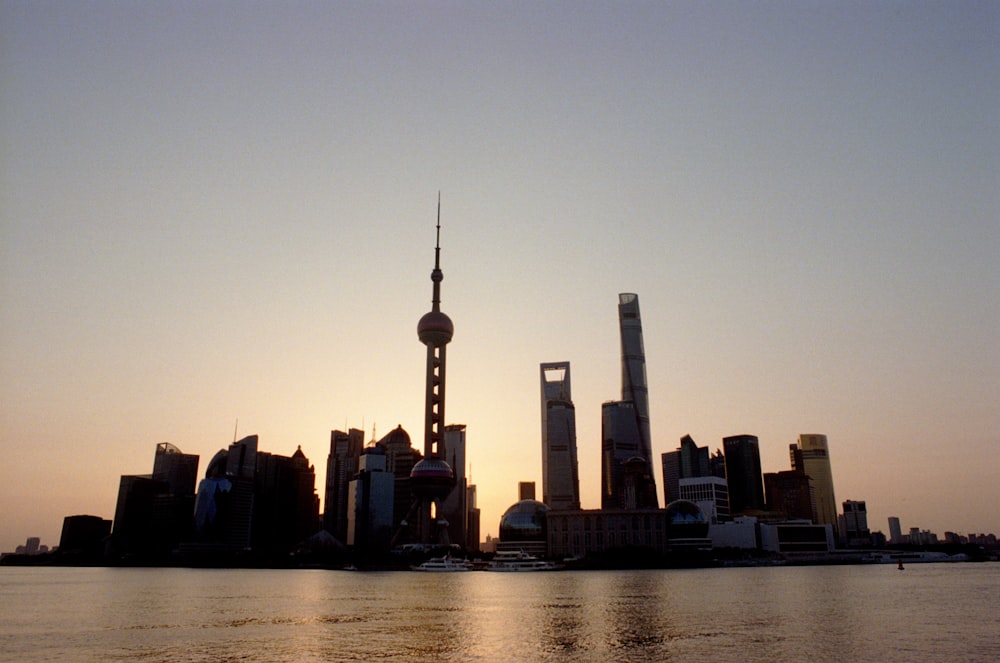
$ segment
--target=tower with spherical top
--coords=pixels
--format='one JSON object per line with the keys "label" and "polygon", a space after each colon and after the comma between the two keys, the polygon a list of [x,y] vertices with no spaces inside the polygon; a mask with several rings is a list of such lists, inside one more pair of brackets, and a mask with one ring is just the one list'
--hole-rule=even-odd
{"label": "tower with spherical top", "polygon": [[447,497],[456,484],[453,471],[445,459],[443,444],[445,420],[446,347],[453,337],[454,326],[450,318],[440,310],[440,292],[443,273],[440,267],[440,197],[439,193],[434,268],[430,276],[433,284],[432,310],[421,317],[417,327],[418,338],[427,347],[425,395],[424,458],[413,467],[410,477],[414,494],[418,501],[418,531],[421,543],[430,545],[433,541],[436,513],[432,514],[432,506]]}

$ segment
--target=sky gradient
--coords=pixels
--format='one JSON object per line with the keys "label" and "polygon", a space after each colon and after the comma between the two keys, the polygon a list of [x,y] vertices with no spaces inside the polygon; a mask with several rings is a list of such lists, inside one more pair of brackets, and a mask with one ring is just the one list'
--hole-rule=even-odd
{"label": "sky gradient", "polygon": [[261,450],[290,456],[299,444],[316,468],[320,497],[331,428],[358,427],[381,436],[400,423],[421,448],[424,353],[414,327],[430,306],[436,198],[442,191],[442,306],[457,328],[448,352],[447,419],[468,425],[468,456],[482,511],[482,534],[493,534],[521,479],[541,481],[539,362],[571,361],[583,507],[599,506],[600,403],[620,398],[617,294],[638,292],[644,325],[654,456],[675,449],[685,433],[714,450],[728,434],[757,434],[765,473],[789,469],[788,446],[802,432],[828,435],[837,500],[867,500],[871,528],[886,530],[886,517],[938,532],[1000,531],[994,484],[1000,469],[1000,4],[987,2],[543,3],[140,3],[14,2],[0,1],[0,465],[0,548],[8,550],[32,535],[57,545],[63,516],[82,513],[113,517],[119,475],[150,473],[156,442],[169,441],[206,462],[238,434],[259,434]]}

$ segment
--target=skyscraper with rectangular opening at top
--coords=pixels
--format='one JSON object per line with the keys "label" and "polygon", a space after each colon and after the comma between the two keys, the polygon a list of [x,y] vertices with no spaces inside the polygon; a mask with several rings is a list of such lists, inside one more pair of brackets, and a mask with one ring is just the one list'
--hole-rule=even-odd
{"label": "skyscraper with rectangular opening at top", "polygon": [[578,510],[580,506],[575,417],[575,409],[571,397],[570,368],[569,362],[540,363],[541,393],[542,459],[543,479],[542,484],[543,502],[552,509],[561,510],[567,509]]}

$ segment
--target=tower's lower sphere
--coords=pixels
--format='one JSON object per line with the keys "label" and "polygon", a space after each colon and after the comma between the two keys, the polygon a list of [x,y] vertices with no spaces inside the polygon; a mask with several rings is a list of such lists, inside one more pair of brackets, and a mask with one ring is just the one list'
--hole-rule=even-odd
{"label": "tower's lower sphere", "polygon": [[434,499],[443,499],[448,496],[455,484],[455,479],[453,471],[447,462],[441,458],[429,457],[421,460],[412,468],[410,476],[412,490],[418,497]]}

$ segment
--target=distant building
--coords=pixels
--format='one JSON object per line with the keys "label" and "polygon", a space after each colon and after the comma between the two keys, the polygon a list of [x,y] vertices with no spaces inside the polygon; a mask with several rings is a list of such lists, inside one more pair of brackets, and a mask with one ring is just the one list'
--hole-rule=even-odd
{"label": "distant building", "polygon": [[575,411],[571,396],[570,362],[540,363],[542,447],[542,501],[552,509],[580,509]]}
{"label": "distant building", "polygon": [[471,553],[478,552],[480,548],[481,520],[481,512],[477,504],[477,490],[475,485],[469,484],[466,490],[468,510],[467,512],[465,549]]}
{"label": "distant building", "polygon": [[900,521],[898,517],[893,516],[888,518],[888,526],[890,534],[889,539],[889,544],[898,544],[903,543],[903,539]]}
{"label": "distant building", "polygon": [[355,554],[360,557],[385,553],[389,550],[393,532],[394,491],[395,483],[395,476],[386,470],[386,454],[383,448],[376,446],[365,448],[359,460],[359,470],[355,478],[349,485],[347,534],[346,543],[354,548]]}
{"label": "distant building", "polygon": [[64,518],[59,545],[59,552],[61,557],[97,562],[103,558],[105,540],[110,536],[112,528],[112,521],[93,515],[73,515]]}
{"label": "distant building", "polygon": [[546,512],[548,553],[551,558],[584,557],[591,555],[601,555],[624,549],[643,549],[654,555],[666,555],[672,552],[709,549],[711,544],[707,536],[709,525],[707,519],[696,505],[685,500],[678,500],[661,509],[612,509]]}
{"label": "distant building", "polygon": [[843,525],[842,530],[845,541],[848,546],[855,547],[867,546],[871,545],[871,533],[868,526],[866,505],[865,501],[848,500],[843,502]]}
{"label": "distant building", "polygon": [[709,451],[708,447],[698,447],[690,435],[686,435],[680,439],[680,445],[675,451],[662,453],[661,458],[664,486],[664,503],[667,504],[681,497],[679,489],[679,481],[683,479],[710,476]]}
{"label": "distant building", "polygon": [[258,451],[256,455],[256,468],[254,484],[252,547],[256,553],[284,554],[317,532],[319,528],[319,502],[315,487],[315,470],[299,447],[291,457]]}
{"label": "distant building", "polygon": [[422,457],[418,450],[413,448],[409,434],[399,425],[378,441],[377,446],[385,450],[386,460],[386,471],[393,475],[394,481],[392,522],[393,538],[396,543],[401,544],[416,541],[415,522],[410,511],[414,504],[410,475],[413,467]]}
{"label": "distant building", "polygon": [[747,512],[763,511],[765,507],[758,438],[752,435],[737,435],[723,438],[723,447],[731,513],[735,515]]}
{"label": "distant building", "polygon": [[767,509],[778,517],[785,519],[808,520],[815,523],[813,487],[812,479],[801,470],[788,470],[775,473],[768,473],[763,475],[766,497]]}
{"label": "distant building", "polygon": [[[655,485],[651,446],[650,419],[644,347],[638,296],[632,293],[621,293],[619,297],[619,319],[621,350],[622,400],[602,404],[602,508],[657,508],[658,502]],[[645,465],[640,475],[646,478],[636,494],[625,495],[625,465],[638,457]],[[634,468],[629,474],[633,479],[636,474]]]}
{"label": "distant building", "polygon": [[523,481],[518,483],[518,497],[519,501],[530,500],[536,500],[536,487],[535,482]]}
{"label": "distant building", "polygon": [[113,556],[139,561],[157,561],[168,557],[181,541],[191,536],[193,529],[194,492],[199,456],[184,453],[172,443],[161,443],[156,446],[152,475],[123,475],[120,481],[111,539]]}
{"label": "distant building", "polygon": [[778,553],[788,557],[809,557],[822,556],[834,550],[835,546],[833,527],[828,524],[815,524],[808,521],[785,521],[787,522],[759,523],[759,527],[761,546],[762,550]]}
{"label": "distant building", "polygon": [[346,542],[348,509],[348,485],[357,473],[359,460],[364,444],[364,431],[352,428],[347,432],[336,430],[331,431],[330,449],[328,454],[324,501],[323,525],[326,530],[342,543]]}
{"label": "distant building", "polygon": [[731,516],[728,495],[728,487],[725,479],[714,476],[702,476],[680,479],[678,483],[679,499],[690,501],[698,505],[710,523],[716,523],[729,520]]}
{"label": "distant building", "polygon": [[625,401],[605,402],[602,406],[602,486],[601,509],[635,509],[656,508],[658,504],[650,463],[641,454],[642,445],[634,403]]}
{"label": "distant building", "polygon": [[790,445],[790,458],[793,470],[802,471],[812,479],[815,517],[814,522],[821,524],[829,524],[836,530],[838,526],[838,519],[827,437],[820,434],[801,434],[796,443]]}
{"label": "distant building", "polygon": [[466,530],[468,514],[466,468],[466,426],[462,424],[450,424],[445,426],[443,441],[443,456],[452,469],[455,483],[449,494],[440,501],[440,514],[448,523],[447,528],[449,543],[464,546],[466,541]]}

